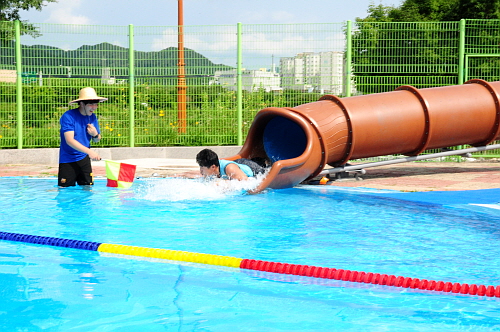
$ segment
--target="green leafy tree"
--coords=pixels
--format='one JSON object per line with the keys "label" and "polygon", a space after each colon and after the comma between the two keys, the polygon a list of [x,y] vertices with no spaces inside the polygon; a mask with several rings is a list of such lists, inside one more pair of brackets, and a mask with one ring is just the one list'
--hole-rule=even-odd
{"label": "green leafy tree", "polygon": [[44,6],[52,2],[57,2],[57,0],[0,0],[0,22],[4,24],[0,24],[0,42],[5,45],[5,44],[14,39],[15,36],[12,22],[17,20],[21,21],[21,28],[22,34],[27,34],[36,37],[40,35],[37,30],[33,25],[26,21],[22,21],[20,11],[24,10],[26,11],[34,9],[35,10],[41,11]]}
{"label": "green leafy tree", "polygon": [[420,22],[453,21],[458,21],[462,19],[500,19],[500,0],[406,0],[398,7],[378,5],[369,5],[369,15],[363,19],[357,19],[357,21],[396,22]]}
{"label": "green leafy tree", "polygon": [[[463,19],[500,19],[500,0],[406,0],[398,7],[370,4],[367,18],[356,18],[356,27],[353,39],[353,70],[358,90],[364,93],[390,91],[400,85],[410,84],[419,87],[456,84],[456,67],[458,63],[458,20]],[[494,29],[485,25],[477,29],[467,28],[467,35],[478,36],[466,39],[466,43],[472,49],[476,43],[481,50],[488,45],[494,45],[498,48],[498,28]],[[496,59],[480,60],[490,62],[483,66],[489,69],[483,72],[491,72],[491,67],[499,65]],[[489,25],[498,26],[498,20]]]}
{"label": "green leafy tree", "polygon": [[475,19],[500,19],[500,0],[454,0],[455,5],[447,14],[443,19],[446,20]]}
{"label": "green leafy tree", "polygon": [[0,0],[0,21],[10,21],[21,20],[19,11],[23,10],[27,11],[33,9],[40,11],[42,10],[42,7],[52,2],[58,2],[55,0]]}
{"label": "green leafy tree", "polygon": [[389,15],[394,22],[418,22],[441,21],[447,21],[451,12],[455,10],[458,4],[458,0],[405,0],[402,5],[389,11]]}

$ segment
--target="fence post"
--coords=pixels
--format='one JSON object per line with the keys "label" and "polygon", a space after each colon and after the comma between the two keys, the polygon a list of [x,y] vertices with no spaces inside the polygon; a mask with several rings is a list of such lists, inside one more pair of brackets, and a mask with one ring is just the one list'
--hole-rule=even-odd
{"label": "fence post", "polygon": [[17,148],[22,150],[23,146],[23,105],[22,82],[22,57],[21,53],[20,30],[20,21],[16,19],[15,24],[15,50],[16,72],[16,122]]}
{"label": "fence post", "polygon": [[18,150],[23,148],[23,74],[23,70],[21,54],[21,22],[15,20],[14,25],[16,37],[16,41],[15,45],[16,49],[16,110],[16,124],[17,146]]}
{"label": "fence post", "polygon": [[464,67],[465,57],[465,33],[466,23],[465,19],[461,19],[459,23],[459,55],[458,53],[459,58],[458,73],[458,84],[463,84],[464,82]]}
{"label": "fence post", "polygon": [[135,86],[135,68],[134,45],[134,28],[131,23],[129,26],[129,133],[130,139],[129,146],[134,148],[135,144],[135,98],[134,94]]}
{"label": "fence post", "polygon": [[236,74],[237,82],[236,81],[237,89],[237,123],[238,121],[237,127],[238,131],[237,136],[237,145],[243,145],[242,120],[242,37],[242,24],[237,22],[237,76]]}
{"label": "fence post", "polygon": [[352,63],[352,21],[348,19],[347,23],[346,36],[346,40],[345,69],[345,84],[346,92],[345,96],[350,98],[352,89],[351,85]]}

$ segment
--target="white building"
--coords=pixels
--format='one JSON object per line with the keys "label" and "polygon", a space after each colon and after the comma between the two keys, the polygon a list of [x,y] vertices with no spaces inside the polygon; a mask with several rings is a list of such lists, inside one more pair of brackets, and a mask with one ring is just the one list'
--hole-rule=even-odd
{"label": "white building", "polygon": [[[280,78],[279,74],[272,71],[268,71],[264,68],[257,70],[242,70],[242,89],[251,92],[263,89],[267,92],[281,90],[280,85]],[[217,71],[214,73],[214,77],[210,84],[217,84],[226,87],[230,90],[236,90],[237,78],[237,69],[232,70],[222,71]]]}
{"label": "white building", "polygon": [[301,57],[285,57],[280,59],[280,67],[281,83],[281,87],[287,89],[303,90],[305,85],[304,74],[304,59]]}
{"label": "white building", "polygon": [[346,74],[344,58],[344,52],[335,52],[331,51],[327,52],[311,53],[313,52],[300,53],[293,57],[284,57],[280,59],[281,88],[286,89],[291,89],[311,92],[315,91],[322,94],[326,94],[345,95],[345,84]]}

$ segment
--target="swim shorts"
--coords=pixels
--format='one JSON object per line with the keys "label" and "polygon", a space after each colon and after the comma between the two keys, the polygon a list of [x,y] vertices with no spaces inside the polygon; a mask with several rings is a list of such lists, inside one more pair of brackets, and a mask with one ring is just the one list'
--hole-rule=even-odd
{"label": "swim shorts", "polygon": [[66,163],[59,163],[58,181],[58,185],[62,187],[66,187],[78,185],[93,185],[93,177],[91,163],[89,156],[87,155],[85,158],[76,162]]}
{"label": "swim shorts", "polygon": [[246,165],[250,167],[254,174],[255,175],[263,173],[267,170],[254,161],[245,158],[241,158],[239,159],[234,160],[235,163]]}

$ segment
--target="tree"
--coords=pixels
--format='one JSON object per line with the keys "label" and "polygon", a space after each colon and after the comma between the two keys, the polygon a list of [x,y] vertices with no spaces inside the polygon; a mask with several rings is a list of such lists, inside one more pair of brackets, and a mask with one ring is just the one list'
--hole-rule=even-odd
{"label": "tree", "polygon": [[418,22],[441,21],[447,21],[451,11],[454,11],[459,0],[407,0],[398,8],[394,8],[390,14],[393,18],[395,22]]}
{"label": "tree", "polygon": [[20,20],[20,16],[19,12],[22,10],[28,10],[33,9],[41,11],[42,7],[52,2],[57,2],[57,0],[0,0],[0,21],[11,21]]}
{"label": "tree", "polygon": [[[57,0],[0,0],[0,43],[4,45],[15,38],[14,28],[12,22],[17,20],[21,20],[20,11],[23,10],[29,10],[33,9],[41,11],[42,7],[52,2],[57,2]],[[21,33],[30,35],[34,37],[40,36],[37,29],[31,24],[26,21],[21,21]]]}
{"label": "tree", "polygon": [[[367,18],[356,18],[356,27],[353,39],[353,70],[358,90],[367,93],[390,91],[399,86],[408,84],[420,87],[454,84],[458,83],[457,78],[459,39],[459,19],[500,19],[500,0],[406,0],[398,7],[370,4]],[[499,37],[498,21],[482,21],[476,26],[468,25],[466,31],[466,52],[469,48],[471,53],[498,53]],[[499,67],[498,58],[476,60],[481,62],[481,71],[475,72],[474,76],[492,79],[492,67]]]}
{"label": "tree", "polygon": [[378,5],[370,5],[368,11],[369,15],[363,19],[357,18],[356,22],[426,22],[449,21],[458,21],[462,19],[500,19],[500,0],[406,0],[398,7]]}
{"label": "tree", "polygon": [[456,0],[456,6],[448,14],[444,19],[449,20],[472,19],[500,19],[500,0]]}

